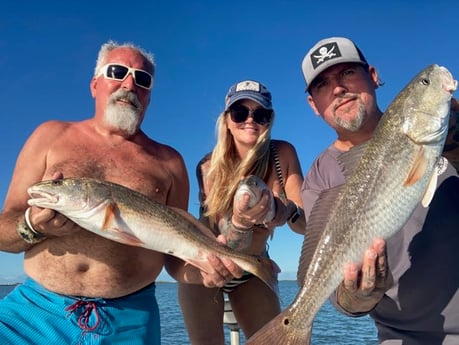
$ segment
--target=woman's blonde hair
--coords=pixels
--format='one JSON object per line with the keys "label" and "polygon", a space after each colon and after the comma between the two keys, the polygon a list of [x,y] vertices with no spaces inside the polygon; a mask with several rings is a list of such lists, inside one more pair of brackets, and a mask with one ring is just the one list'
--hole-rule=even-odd
{"label": "woman's blonde hair", "polygon": [[269,176],[271,167],[270,154],[270,149],[271,131],[274,120],[274,110],[266,131],[261,134],[256,143],[249,151],[246,157],[241,161],[237,153],[233,136],[229,130],[226,123],[230,111],[224,111],[219,115],[216,125],[216,134],[217,142],[215,147],[211,154],[210,161],[210,167],[207,172],[205,181],[210,181],[211,187],[204,202],[204,206],[206,211],[205,216],[209,217],[210,224],[215,224],[218,215],[225,214],[232,214],[233,202],[234,195],[236,191],[241,178],[250,175],[256,175],[264,180]]}

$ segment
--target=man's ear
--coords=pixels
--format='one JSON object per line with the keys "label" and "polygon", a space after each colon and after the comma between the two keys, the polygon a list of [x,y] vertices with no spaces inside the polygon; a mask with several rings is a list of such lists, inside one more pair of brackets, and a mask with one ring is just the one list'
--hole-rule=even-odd
{"label": "man's ear", "polygon": [[320,116],[320,114],[315,105],[315,103],[312,96],[310,95],[308,95],[307,98],[307,100],[310,106],[314,112],[317,116]]}
{"label": "man's ear", "polygon": [[93,98],[95,98],[96,94],[97,82],[98,79],[95,77],[93,77],[90,83],[90,91]]}
{"label": "man's ear", "polygon": [[381,85],[382,85],[380,81],[378,73],[375,67],[373,66],[369,66],[369,70],[370,76],[376,89]]}

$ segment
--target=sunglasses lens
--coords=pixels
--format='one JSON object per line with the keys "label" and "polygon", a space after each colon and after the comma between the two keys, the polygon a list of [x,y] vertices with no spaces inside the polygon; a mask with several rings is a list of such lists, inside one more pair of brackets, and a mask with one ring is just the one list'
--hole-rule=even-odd
{"label": "sunglasses lens", "polygon": [[271,118],[272,111],[270,110],[265,109],[261,108],[257,108],[253,113],[253,117],[254,121],[261,125],[264,125],[270,122]]}
{"label": "sunglasses lens", "polygon": [[109,65],[107,69],[106,70],[106,78],[108,78],[118,80],[124,80],[128,72],[128,68],[124,67],[126,66],[116,65]]}
{"label": "sunglasses lens", "polygon": [[249,109],[243,106],[236,106],[238,107],[231,108],[230,111],[231,120],[236,123],[240,123],[246,121],[246,120],[248,117],[249,113]]}
{"label": "sunglasses lens", "polygon": [[136,84],[142,87],[147,89],[151,87],[152,79],[150,75],[143,71],[139,70],[138,70],[136,71],[135,72],[135,80]]}
{"label": "sunglasses lens", "polygon": [[[244,106],[238,106],[230,109],[230,113],[232,121],[236,123],[241,123],[247,120],[247,119],[251,110]],[[271,121],[272,111],[267,109],[259,108],[252,112],[253,121],[261,125],[265,125]]]}
{"label": "sunglasses lens", "polygon": [[[121,65],[115,64],[111,64],[107,66],[105,72],[104,77],[108,79],[118,80],[119,81],[123,81],[127,76],[130,70],[128,67]],[[152,85],[152,76],[146,72],[142,70],[135,69],[131,69],[134,74],[134,78],[136,85],[137,85],[146,89],[150,89]]]}

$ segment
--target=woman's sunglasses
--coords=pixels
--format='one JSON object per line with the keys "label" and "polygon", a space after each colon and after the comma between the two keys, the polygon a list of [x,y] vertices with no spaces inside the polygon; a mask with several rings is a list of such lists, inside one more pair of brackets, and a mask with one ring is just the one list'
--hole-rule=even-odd
{"label": "woman's sunglasses", "polygon": [[107,64],[102,66],[99,73],[97,77],[103,75],[105,79],[115,80],[120,81],[124,81],[130,73],[132,75],[136,85],[145,89],[149,90],[152,88],[153,80],[153,76],[149,73],[143,70],[129,67],[121,64]]}
{"label": "woman's sunglasses", "polygon": [[273,111],[266,109],[260,107],[254,110],[252,110],[245,106],[241,105],[236,105],[238,106],[231,107],[229,111],[230,113],[231,120],[236,123],[241,123],[246,121],[250,114],[252,113],[253,121],[260,125],[264,125],[268,124],[271,120]]}

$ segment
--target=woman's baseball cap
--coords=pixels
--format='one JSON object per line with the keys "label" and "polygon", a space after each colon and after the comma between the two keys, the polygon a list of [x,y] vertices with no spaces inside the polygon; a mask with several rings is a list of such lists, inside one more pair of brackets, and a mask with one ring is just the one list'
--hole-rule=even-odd
{"label": "woman's baseball cap", "polygon": [[272,108],[271,94],[266,87],[262,84],[256,81],[250,80],[245,80],[237,83],[231,86],[225,98],[225,111],[229,109],[233,104],[239,100],[245,99],[249,99],[254,101],[260,104],[263,108],[271,110]]}

